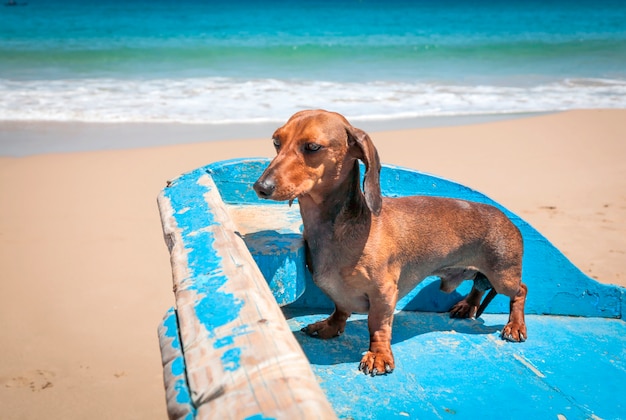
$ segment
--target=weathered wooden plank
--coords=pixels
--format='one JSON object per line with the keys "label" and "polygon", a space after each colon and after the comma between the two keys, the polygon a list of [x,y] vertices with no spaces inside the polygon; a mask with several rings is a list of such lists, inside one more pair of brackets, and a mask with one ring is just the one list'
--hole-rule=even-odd
{"label": "weathered wooden plank", "polygon": [[241,238],[236,233],[235,227],[210,176],[205,171],[196,171],[174,181],[158,198],[166,241],[170,249],[179,328],[191,401],[199,418],[245,418],[256,415],[278,418],[334,418],[333,411],[316,381],[299,345],[294,338],[262,275]]}

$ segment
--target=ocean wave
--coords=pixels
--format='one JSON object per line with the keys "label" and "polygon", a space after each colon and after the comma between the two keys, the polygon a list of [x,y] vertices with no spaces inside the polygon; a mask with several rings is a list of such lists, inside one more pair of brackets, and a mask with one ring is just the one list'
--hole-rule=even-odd
{"label": "ocean wave", "polygon": [[279,122],[298,110],[310,108],[323,108],[340,112],[354,120],[379,120],[412,117],[518,113],[525,112],[545,112],[584,108],[626,108],[626,80],[573,78],[527,86],[462,85],[435,83],[385,82],[345,82],[263,79],[249,80],[226,78],[153,79],[148,80],[95,78],[89,79],[26,81],[0,80],[0,120],[35,121],[130,122],[224,123]]}

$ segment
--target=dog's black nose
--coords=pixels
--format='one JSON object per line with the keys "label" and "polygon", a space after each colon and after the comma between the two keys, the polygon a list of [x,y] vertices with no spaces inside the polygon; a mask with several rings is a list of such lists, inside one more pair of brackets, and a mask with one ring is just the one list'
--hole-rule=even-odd
{"label": "dog's black nose", "polygon": [[271,197],[276,187],[274,182],[266,179],[260,180],[259,178],[253,187],[257,194],[260,198],[264,198],[266,199]]}

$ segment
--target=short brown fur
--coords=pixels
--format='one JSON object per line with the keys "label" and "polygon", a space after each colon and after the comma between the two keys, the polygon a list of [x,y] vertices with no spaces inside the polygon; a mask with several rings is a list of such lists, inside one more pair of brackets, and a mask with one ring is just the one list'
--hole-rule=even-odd
{"label": "short brown fur", "polygon": [[[363,131],[354,127],[340,114],[319,110],[297,112],[272,136],[278,154],[253,186],[260,197],[275,200],[298,200],[304,226],[304,237],[307,248],[307,261],[315,282],[334,302],[335,310],[327,319],[307,326],[304,330],[307,334],[326,339],[341,335],[352,312],[369,313],[370,346],[358,368],[368,375],[390,373],[395,367],[391,346],[393,314],[397,301],[429,275],[441,277],[441,290],[451,292],[464,280],[474,279],[474,285],[469,295],[451,308],[451,316],[462,318],[478,316],[496,292],[510,297],[510,316],[501,336],[510,341],[524,341],[527,335],[524,317],[524,304],[528,288],[521,282],[523,243],[519,230],[501,211],[492,206],[449,198],[418,196],[391,198],[381,196],[379,180],[380,164],[378,154],[369,136]],[[366,171],[361,191],[358,159],[364,162]],[[482,296],[489,288],[493,289],[481,307]]]}

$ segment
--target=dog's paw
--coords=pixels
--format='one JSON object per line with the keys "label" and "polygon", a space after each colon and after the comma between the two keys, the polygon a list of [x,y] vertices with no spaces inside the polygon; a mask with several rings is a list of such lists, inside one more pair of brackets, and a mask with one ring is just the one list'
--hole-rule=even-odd
{"label": "dog's paw", "polygon": [[359,370],[368,375],[376,376],[377,375],[382,375],[390,373],[394,370],[395,366],[393,355],[389,352],[376,352],[368,351],[362,359],[359,365]]}
{"label": "dog's paw", "polygon": [[502,339],[512,342],[522,342],[526,341],[527,337],[527,332],[525,323],[509,322],[504,328],[501,335]]}
{"label": "dog's paw", "polygon": [[308,325],[300,330],[310,336],[324,339],[328,339],[333,338],[339,336],[343,333],[343,327],[332,323],[327,319]]}
{"label": "dog's paw", "polygon": [[450,308],[449,313],[451,318],[475,318],[479,306],[469,304],[466,300],[461,300]]}

